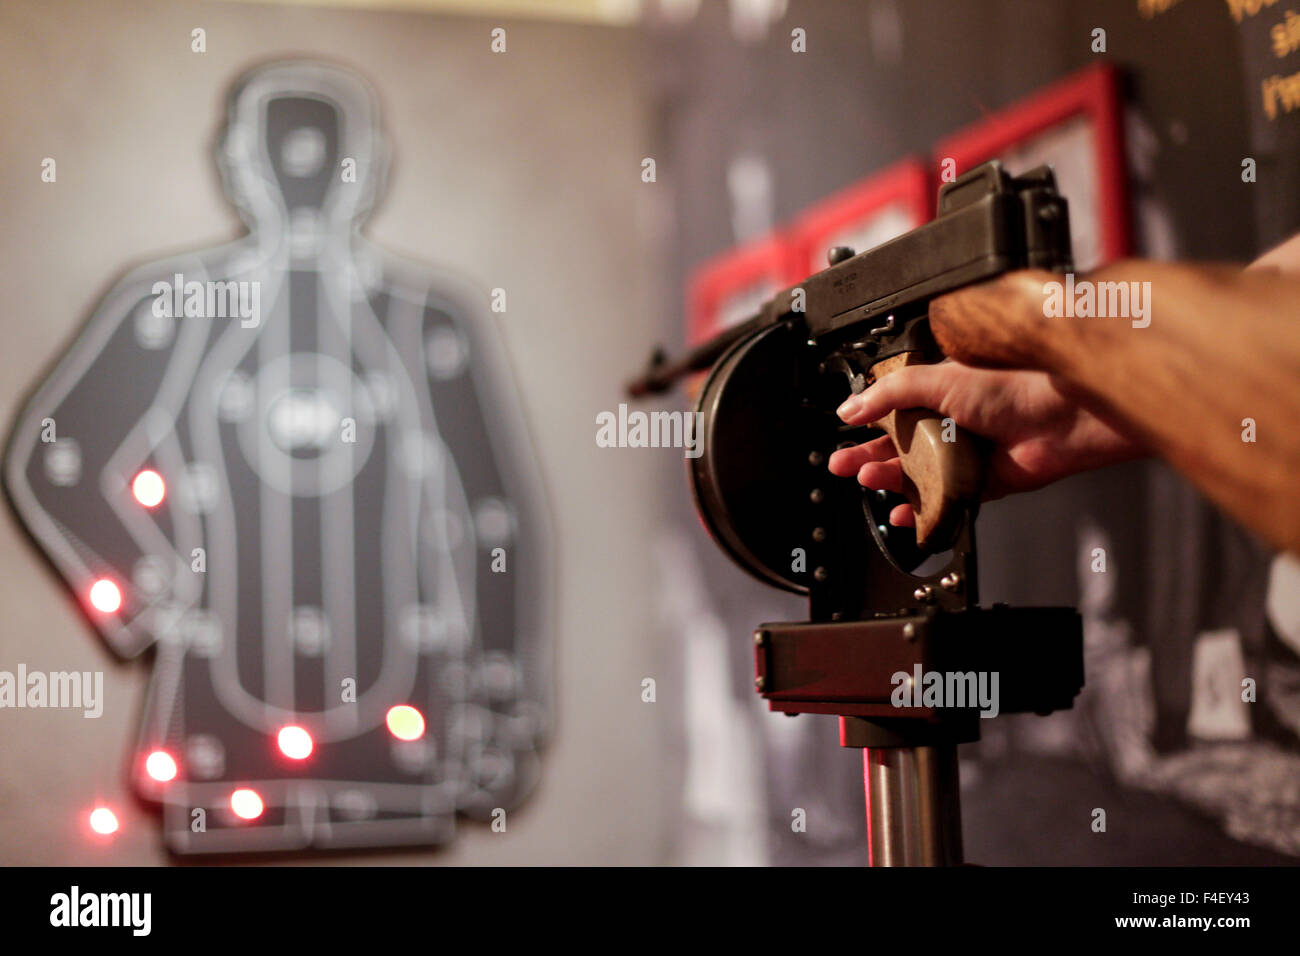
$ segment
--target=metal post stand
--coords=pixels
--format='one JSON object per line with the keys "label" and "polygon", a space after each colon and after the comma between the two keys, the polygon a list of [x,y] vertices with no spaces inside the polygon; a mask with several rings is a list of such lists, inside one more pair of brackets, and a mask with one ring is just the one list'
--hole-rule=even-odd
{"label": "metal post stand", "polygon": [[930,746],[863,749],[864,781],[868,835],[868,860],[870,866],[953,866],[963,863],[956,744]]}
{"label": "metal post stand", "polygon": [[841,745],[862,748],[869,866],[949,866],[963,864],[957,745],[979,739],[978,718],[968,715],[956,715],[933,722],[895,718],[877,719],[841,716]]}
{"label": "metal post stand", "polygon": [[790,714],[831,714],[839,716],[841,746],[862,749],[869,866],[943,866],[963,864],[957,746],[979,739],[982,716],[971,700],[961,706],[899,705],[892,698],[901,675],[997,673],[999,713],[1044,713],[1069,708],[1083,684],[1082,631],[1078,614],[1071,608],[1013,608],[997,605],[954,612],[936,609],[869,620],[763,624],[755,635],[755,685],[772,710]]}

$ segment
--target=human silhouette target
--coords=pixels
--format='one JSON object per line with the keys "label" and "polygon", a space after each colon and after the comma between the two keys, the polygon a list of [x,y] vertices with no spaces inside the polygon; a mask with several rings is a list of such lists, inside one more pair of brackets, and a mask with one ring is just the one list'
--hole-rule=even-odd
{"label": "human silhouette target", "polygon": [[250,232],[232,243],[134,269],[105,299],[15,422],[5,462],[5,484],[15,510],[114,651],[128,658],[154,647],[154,666],[130,776],[139,795],[162,804],[165,841],[177,853],[213,853],[438,843],[451,838],[458,813],[485,819],[517,805],[535,783],[549,722],[549,531],[527,432],[482,293],[451,274],[402,259],[370,243],[360,229],[382,190],[387,158],[374,94],[358,76],[337,66],[295,60],[256,68],[234,86],[218,156],[223,182]]}

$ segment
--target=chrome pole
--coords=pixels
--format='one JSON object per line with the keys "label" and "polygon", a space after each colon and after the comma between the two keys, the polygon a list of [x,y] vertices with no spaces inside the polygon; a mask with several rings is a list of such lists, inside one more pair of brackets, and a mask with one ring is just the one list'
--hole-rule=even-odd
{"label": "chrome pole", "polygon": [[869,866],[951,866],[963,863],[958,772],[955,743],[930,746],[873,748],[863,748],[869,859]]}

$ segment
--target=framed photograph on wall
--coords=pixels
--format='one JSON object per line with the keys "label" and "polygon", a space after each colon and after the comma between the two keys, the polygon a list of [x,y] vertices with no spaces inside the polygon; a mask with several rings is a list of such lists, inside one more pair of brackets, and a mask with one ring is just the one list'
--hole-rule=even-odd
{"label": "framed photograph on wall", "polygon": [[1019,173],[1045,163],[1053,166],[1060,190],[1069,201],[1075,268],[1083,272],[1131,253],[1131,236],[1123,136],[1123,117],[1118,74],[1113,67],[1098,64],[1074,74],[959,131],[937,144],[934,155],[935,168],[941,182],[990,159],[1000,159],[1010,172]]}
{"label": "framed photograph on wall", "polygon": [[754,315],[767,299],[793,281],[789,247],[783,233],[775,232],[761,239],[732,249],[706,262],[695,271],[689,283],[687,310],[687,345],[697,344]]}
{"label": "framed photograph on wall", "polygon": [[855,183],[810,208],[797,219],[788,233],[791,267],[796,273],[795,282],[826,267],[828,249],[837,246],[849,246],[859,253],[875,247],[932,219],[935,194],[930,174],[921,160],[909,158]]}
{"label": "framed photograph on wall", "polygon": [[689,284],[687,342],[696,344],[749,317],[775,292],[827,267],[826,251],[833,246],[849,246],[860,252],[883,243],[929,220],[934,212],[935,184],[923,161],[911,157],[859,181],[808,208],[789,226],[754,242],[730,250],[698,267]]}

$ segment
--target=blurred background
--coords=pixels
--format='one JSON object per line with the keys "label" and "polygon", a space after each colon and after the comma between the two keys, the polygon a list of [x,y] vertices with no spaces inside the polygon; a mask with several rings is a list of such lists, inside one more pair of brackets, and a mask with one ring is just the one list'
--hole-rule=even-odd
{"label": "blurred background", "polygon": [[[222,190],[212,156],[230,84],[253,63],[305,55],[353,68],[377,89],[393,160],[386,195],[365,230],[379,246],[509,291],[509,310],[490,316],[514,373],[555,528],[554,730],[537,787],[503,833],[466,821],[448,847],[411,853],[354,852],[332,862],[464,864],[862,864],[865,860],[860,753],[840,748],[831,718],[769,716],[752,689],[752,625],[805,617],[801,603],[750,580],[719,553],[694,517],[679,450],[598,448],[596,415],[619,407],[622,384],[658,343],[679,348],[695,330],[727,321],[716,290],[742,300],[790,265],[787,242],[815,210],[910,159],[934,193],[951,145],[979,143],[981,130],[1016,128],[1027,104],[1105,71],[1115,93],[1090,135],[1033,141],[1037,126],[1001,151],[1086,163],[1073,176],[1090,209],[1078,218],[1100,261],[1112,254],[1246,262],[1300,229],[1300,37],[1289,34],[1282,4],[1224,0],[608,0],[240,2],[8,0],[0,9],[1,65],[0,271],[10,306],[0,319],[0,411],[7,423],[116,279],[138,263],[235,239],[244,229]],[[1072,713],[986,722],[983,741],[962,748],[966,858],[984,864],[1270,864],[1300,860],[1300,575],[1218,512],[1168,469],[1149,461],[1107,470],[985,507],[979,531],[983,603],[1076,604],[1084,614],[1089,682]],[[117,661],[6,509],[0,526],[0,669],[105,671],[105,714],[93,722],[72,711],[0,710],[0,863],[167,863],[154,818],[131,797],[127,776],[150,660]],[[91,839],[85,816],[97,804],[113,807],[121,826],[111,840]],[[1238,704],[1240,674],[1258,679],[1259,701]],[[875,224],[877,241],[909,225],[906,217]],[[43,158],[58,157],[57,183],[41,182]],[[1096,547],[1109,556],[1104,576],[1089,570]],[[1107,808],[1107,833],[1089,827],[1096,807]]]}

